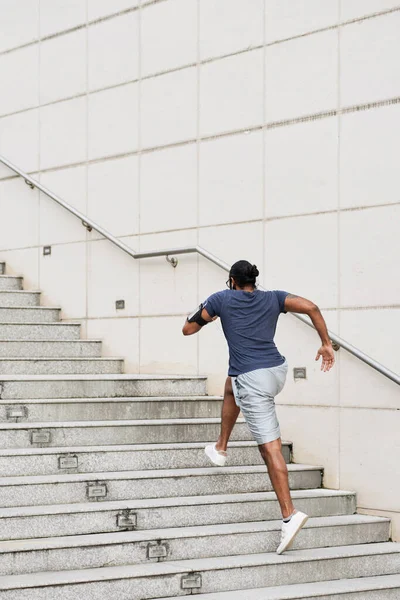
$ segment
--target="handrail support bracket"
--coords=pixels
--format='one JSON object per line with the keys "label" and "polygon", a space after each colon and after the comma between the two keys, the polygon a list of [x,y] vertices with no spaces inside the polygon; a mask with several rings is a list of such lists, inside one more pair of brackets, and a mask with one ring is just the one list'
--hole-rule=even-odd
{"label": "handrail support bracket", "polygon": [[173,268],[176,268],[178,264],[178,259],[174,257],[169,257],[171,256],[166,255],[166,258],[167,262],[171,264]]}
{"label": "handrail support bracket", "polygon": [[88,232],[91,232],[93,228],[86,222],[82,220],[82,225],[86,228]]}

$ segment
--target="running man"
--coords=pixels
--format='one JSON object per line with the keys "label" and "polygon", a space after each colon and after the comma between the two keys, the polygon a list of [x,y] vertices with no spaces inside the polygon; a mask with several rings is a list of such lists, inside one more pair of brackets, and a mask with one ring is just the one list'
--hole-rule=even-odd
{"label": "running man", "polygon": [[212,444],[205,449],[207,455],[214,465],[223,466],[226,461],[228,440],[238,416],[241,411],[257,444],[267,467],[271,482],[278,499],[283,516],[281,542],[277,550],[278,555],[290,548],[296,536],[308,519],[307,515],[295,509],[290,493],[287,467],[282,452],[280,428],[275,409],[274,397],[283,389],[288,369],[287,361],[279,352],[274,342],[277,321],[281,313],[293,312],[308,314],[320,337],[322,344],[317,353],[316,360],[322,357],[321,371],[329,371],[334,363],[334,353],[325,322],[319,309],[313,302],[284,291],[262,291],[257,289],[256,282],[259,272],[256,266],[242,259],[231,267],[227,284],[229,289],[212,294],[186,321],[182,330],[184,335],[191,335],[199,332],[203,326],[219,317],[229,349],[229,369],[225,389],[221,425],[221,434],[216,444]]}

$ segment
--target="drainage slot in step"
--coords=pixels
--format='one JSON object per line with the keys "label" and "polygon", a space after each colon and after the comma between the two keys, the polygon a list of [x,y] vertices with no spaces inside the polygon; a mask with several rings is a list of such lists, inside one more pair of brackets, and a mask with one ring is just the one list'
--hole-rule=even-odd
{"label": "drainage slot in step", "polygon": [[200,589],[202,586],[202,578],[201,574],[192,573],[194,574],[186,575],[182,576],[181,581],[181,588],[184,589]]}
{"label": "drainage slot in step", "polygon": [[95,500],[106,497],[108,492],[106,483],[96,482],[91,482],[87,484],[87,496],[89,499],[93,499]]}
{"label": "drainage slot in step", "polygon": [[31,434],[31,444],[47,444],[51,443],[51,432],[49,431],[32,431]]}
{"label": "drainage slot in step", "polygon": [[78,467],[78,456],[76,455],[63,455],[65,456],[60,456],[58,459],[58,468],[61,469],[77,469]]}
{"label": "drainage slot in step", "polygon": [[119,528],[128,529],[132,529],[136,527],[137,525],[137,514],[128,510],[126,510],[122,512],[117,514],[117,527]]}
{"label": "drainage slot in step", "polygon": [[27,406],[10,406],[6,408],[6,420],[22,419],[26,419],[28,416],[28,411]]}
{"label": "drainage slot in step", "polygon": [[166,558],[168,555],[168,547],[166,543],[149,543],[147,549],[147,555],[148,559],[153,559]]}

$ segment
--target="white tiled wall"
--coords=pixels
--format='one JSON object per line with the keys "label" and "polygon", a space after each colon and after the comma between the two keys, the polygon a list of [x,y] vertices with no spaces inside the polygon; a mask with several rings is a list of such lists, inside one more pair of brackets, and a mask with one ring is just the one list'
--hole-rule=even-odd
{"label": "white tiled wall", "polygon": [[199,225],[205,225],[222,224],[228,222],[245,221],[263,219],[263,135],[261,131],[230,137],[225,137],[204,142],[200,145],[199,174]]}
{"label": "white tiled wall", "polygon": [[24,110],[38,105],[39,95],[39,45],[34,45],[18,49],[10,53],[0,54],[0,79],[1,83],[0,106],[0,116]]}
{"label": "white tiled wall", "polygon": [[333,110],[337,107],[338,75],[338,31],[334,29],[301,38],[294,39],[282,44],[270,45],[266,50],[265,77],[266,113],[268,121],[276,121]]}
{"label": "white tiled wall", "polygon": [[263,119],[263,50],[255,50],[246,53],[240,54],[202,65],[200,69],[200,132],[202,136],[212,135],[223,132],[253,127],[261,124]]}
{"label": "white tiled wall", "polygon": [[197,131],[197,70],[193,67],[144,80],[141,85],[141,139],[142,147],[155,147],[179,142],[196,137]]}
{"label": "white tiled wall", "polygon": [[199,34],[200,56],[201,60],[226,55],[262,45],[264,40],[264,30],[263,26],[264,12],[264,0],[253,0],[245,5],[247,10],[243,10],[243,4],[241,0],[202,0],[199,4]]}
{"label": "white tiled wall", "polygon": [[396,12],[373,19],[368,19],[360,23],[354,23],[343,28],[341,39],[340,53],[341,97],[342,104],[346,106],[361,103],[373,102],[400,95],[400,73],[398,67],[398,59],[400,52],[400,38],[398,34],[400,26],[400,12]]}
{"label": "white tiled wall", "polygon": [[46,104],[53,101],[82,94],[86,92],[86,32],[83,28],[79,30],[44,41],[41,45],[40,58],[40,100],[41,104]]}
{"label": "white tiled wall", "polygon": [[338,20],[339,0],[324,0],[324,3],[319,0],[297,0],[294,2],[291,0],[266,0],[266,40],[268,44],[280,40],[287,39],[332,26],[337,24]]}
{"label": "white tiled wall", "polygon": [[299,123],[290,127],[279,127],[268,130],[266,137],[265,180],[266,190],[265,198],[266,206],[266,214],[267,218],[336,210],[338,201],[338,118],[332,117]]}
{"label": "white tiled wall", "polygon": [[111,86],[128,81],[132,81],[138,78],[139,64],[139,49],[138,12],[134,12],[95,24],[88,30],[88,81],[89,89],[93,90]]}
{"label": "white tiled wall", "polygon": [[[53,35],[58,32],[63,31],[86,24],[86,4],[81,0],[36,0],[40,5],[40,34],[42,38],[48,36]],[[32,0],[25,0],[26,3],[32,5],[36,2]]]}
{"label": "white tiled wall", "polygon": [[[39,109],[32,109],[0,119],[0,153],[19,166],[23,169],[30,172],[35,171],[39,168]],[[0,164],[0,177],[11,174]]]}
{"label": "white tiled wall", "polygon": [[[200,245],[229,263],[244,257],[259,266],[263,285],[307,296],[319,304],[330,328],[387,366],[398,371],[400,219],[398,162],[400,131],[400,0],[379,0],[119,0],[1,0],[0,13],[3,34],[0,41],[0,152],[137,251]],[[75,219],[0,165],[0,259],[8,262],[10,273],[23,272],[28,288],[42,288],[46,304],[63,306],[63,317],[82,320],[87,336],[103,339],[105,355],[125,355],[128,372],[207,373],[210,393],[221,393],[226,374],[227,350],[219,322],[209,326],[198,337],[184,338],[180,332],[185,315],[212,292],[225,287],[226,272],[194,254],[180,256],[176,270],[162,257],[135,261]],[[281,318],[276,340],[291,365],[286,387],[277,399],[284,435],[293,440],[296,460],[325,465],[327,485],[357,488],[362,509],[392,512],[396,508],[386,500],[399,493],[392,479],[398,387],[341,349],[334,372],[322,373],[315,359],[318,343],[317,333],[289,315]],[[379,464],[368,449],[371,436],[387,449],[388,461]],[[307,367],[307,380],[294,382],[293,367]],[[379,470],[381,495],[370,482],[370,473]],[[43,256],[42,245],[52,245],[52,256]],[[126,309],[116,311],[115,300],[125,300]]]}
{"label": "white tiled wall", "polygon": [[399,203],[399,196],[397,183],[398,177],[398,157],[400,153],[400,128],[398,124],[400,120],[400,103],[383,107],[378,110],[362,111],[344,115],[341,121],[340,150],[340,203],[343,208],[394,203]]}
{"label": "white tiled wall", "polygon": [[0,4],[0,21],[2,29],[0,40],[0,52],[26,44],[38,38],[39,5],[39,0],[20,0],[16,3],[15,0],[3,0]]}
{"label": "white tiled wall", "polygon": [[[40,194],[40,245],[47,245],[82,241],[86,241],[86,230],[75,216],[66,212],[64,208],[54,202],[44,194]],[[87,170],[85,165],[70,168],[54,170],[40,174],[40,183],[53,192],[59,195],[72,206],[84,214],[87,214]]]}
{"label": "white tiled wall", "polygon": [[106,156],[111,156],[135,151],[138,147],[138,83],[133,83],[90,94],[88,102],[88,151],[89,159],[95,159]]}
{"label": "white tiled wall", "polygon": [[197,58],[197,0],[170,0],[166,2],[159,2],[151,5],[142,12],[141,31],[141,60],[142,76],[147,76],[156,73],[169,70],[196,62]]}
{"label": "white tiled wall", "polygon": [[48,105],[40,109],[40,165],[41,169],[84,162],[87,156],[87,101],[85,97],[81,97],[57,103]]}

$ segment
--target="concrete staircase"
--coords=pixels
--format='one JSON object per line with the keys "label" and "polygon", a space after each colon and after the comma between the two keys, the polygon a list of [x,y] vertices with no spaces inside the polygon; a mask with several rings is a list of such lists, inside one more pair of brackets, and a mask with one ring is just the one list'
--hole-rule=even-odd
{"label": "concrete staircase", "polygon": [[101,600],[111,595],[117,600],[187,598],[200,593],[202,600],[274,600],[315,598],[327,600],[371,600],[400,598],[400,545],[389,542],[390,522],[385,518],[356,515],[355,493],[322,488],[323,467],[290,463],[291,445],[284,446],[296,506],[312,516],[290,552],[278,557],[275,552],[280,534],[280,511],[264,466],[242,420],[235,429],[228,468],[210,468],[203,453],[204,442],[217,438],[221,398],[206,396],[206,378],[190,376],[124,375],[122,359],[101,357],[101,341],[80,341],[80,325],[60,322],[60,309],[40,307],[40,293],[22,291],[22,278],[5,275],[4,264],[0,267],[0,600],[82,600]]}

